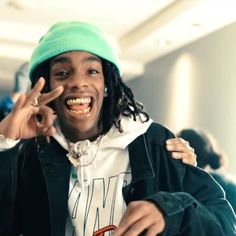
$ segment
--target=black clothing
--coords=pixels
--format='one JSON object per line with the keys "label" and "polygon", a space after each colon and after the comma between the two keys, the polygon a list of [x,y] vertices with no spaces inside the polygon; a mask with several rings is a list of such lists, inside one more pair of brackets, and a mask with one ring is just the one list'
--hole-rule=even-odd
{"label": "black clothing", "polygon": [[236,212],[236,182],[232,180],[232,178],[228,176],[225,173],[225,175],[214,172],[210,172],[210,173],[219,184],[221,185],[225,192],[226,196],[226,198],[229,202],[233,208],[234,212]]}
{"label": "black clothing", "polygon": [[[166,227],[162,235],[201,236],[199,235],[230,236],[236,235],[236,218],[224,195],[222,190],[209,174],[196,167],[183,164],[179,161],[172,159],[165,147],[165,140],[174,137],[170,131],[158,124],[153,123],[144,135],[140,136],[129,145],[129,153],[132,176],[131,184],[123,188],[123,195],[127,204],[131,201],[144,199],[155,202],[157,206],[163,212],[166,222]],[[66,218],[68,213],[67,206],[70,172],[70,163],[66,157],[66,151],[52,138],[50,144],[42,143],[38,148],[33,140],[23,141],[13,148],[4,152],[0,152],[0,234],[5,236],[16,235],[20,232],[25,236],[49,235],[58,236],[64,236]]]}
{"label": "black clothing", "polygon": [[4,96],[0,101],[0,121],[4,119],[11,111],[14,105],[14,103],[11,97],[9,96]]}

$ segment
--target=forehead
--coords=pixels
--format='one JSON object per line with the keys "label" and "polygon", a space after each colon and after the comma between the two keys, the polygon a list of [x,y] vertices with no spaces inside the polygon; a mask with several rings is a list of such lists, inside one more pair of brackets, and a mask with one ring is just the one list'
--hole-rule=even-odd
{"label": "forehead", "polygon": [[82,62],[97,62],[101,63],[102,60],[97,56],[88,52],[82,51],[73,51],[69,52],[63,53],[55,57],[51,60],[51,65],[58,63],[67,62],[72,62],[74,60],[80,60]]}

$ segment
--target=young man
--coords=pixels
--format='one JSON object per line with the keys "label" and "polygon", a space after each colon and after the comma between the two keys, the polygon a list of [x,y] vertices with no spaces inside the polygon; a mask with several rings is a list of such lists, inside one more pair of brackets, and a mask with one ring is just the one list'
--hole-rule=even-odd
{"label": "young man", "polygon": [[143,110],[142,105],[135,100],[131,90],[122,82],[120,66],[112,47],[100,30],[91,25],[78,22],[65,22],[54,25],[40,41],[32,56],[30,66],[30,77],[34,87],[31,92],[20,97],[13,110],[0,124],[1,143],[0,162],[0,229],[1,235],[81,235],[85,236],[96,235],[105,235],[104,232],[114,230],[114,235],[142,235],[153,236],[158,234],[165,235],[235,235],[235,216],[222,191],[208,174],[195,167],[183,164],[171,158],[165,147],[166,140],[174,137],[171,132],[159,124],[153,122]]}

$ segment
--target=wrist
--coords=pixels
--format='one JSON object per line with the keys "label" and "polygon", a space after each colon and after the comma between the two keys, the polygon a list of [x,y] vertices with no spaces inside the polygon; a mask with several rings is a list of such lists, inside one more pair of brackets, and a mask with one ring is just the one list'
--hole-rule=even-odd
{"label": "wrist", "polygon": [[4,135],[0,133],[0,143],[3,142],[14,142],[18,139],[15,139],[9,138]]}
{"label": "wrist", "polygon": [[18,137],[16,133],[15,132],[15,128],[14,130],[15,125],[13,121],[14,119],[14,115],[13,117],[11,112],[10,114],[5,117],[0,123],[0,134],[6,138],[7,139],[14,140],[18,140]]}

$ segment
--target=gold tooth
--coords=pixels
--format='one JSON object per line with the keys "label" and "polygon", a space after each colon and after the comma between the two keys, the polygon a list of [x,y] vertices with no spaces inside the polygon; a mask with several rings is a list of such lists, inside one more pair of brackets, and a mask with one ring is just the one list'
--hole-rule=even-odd
{"label": "gold tooth", "polygon": [[86,108],[88,109],[75,110],[77,111],[73,110],[69,110],[73,113],[78,114],[85,114],[89,112],[90,110],[90,108]]}
{"label": "gold tooth", "polygon": [[90,97],[87,97],[83,98],[79,98],[73,99],[69,99],[67,102],[68,105],[78,104],[82,104],[89,103],[91,102],[91,98]]}

